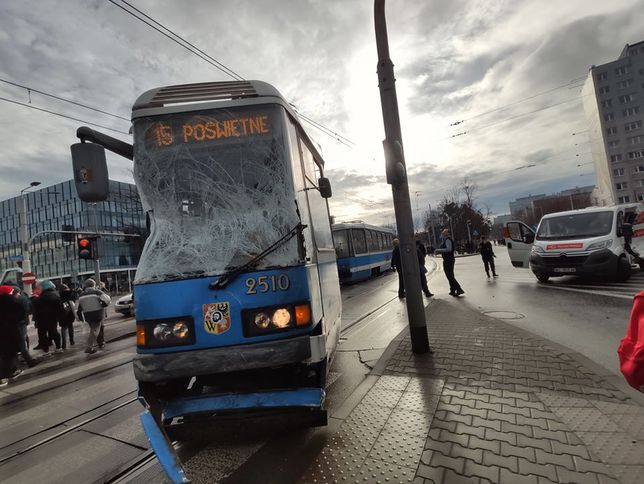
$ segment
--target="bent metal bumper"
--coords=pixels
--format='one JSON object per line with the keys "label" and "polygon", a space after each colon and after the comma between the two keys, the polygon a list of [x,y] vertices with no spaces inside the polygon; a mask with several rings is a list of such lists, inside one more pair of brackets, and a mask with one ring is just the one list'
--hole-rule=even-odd
{"label": "bent metal bumper", "polygon": [[244,370],[279,366],[294,363],[304,362],[313,363],[321,361],[326,357],[326,350],[325,339],[323,335],[305,336],[293,338],[252,344],[213,348],[172,353],[140,354],[135,355],[133,362],[135,376],[138,381],[145,382],[156,382],[188,377]]}
{"label": "bent metal bumper", "polygon": [[[292,408],[301,408],[322,409],[325,398],[325,390],[320,388],[301,388],[301,389],[254,393],[213,395],[181,399],[168,402],[162,411],[162,421],[167,421],[180,416],[184,416],[189,414],[231,411],[240,411],[260,408],[267,409]],[[170,441],[162,426],[158,424],[150,412],[146,410],[140,418],[147,437],[159,461],[167,475],[173,483],[185,483],[190,482],[185,473]]]}

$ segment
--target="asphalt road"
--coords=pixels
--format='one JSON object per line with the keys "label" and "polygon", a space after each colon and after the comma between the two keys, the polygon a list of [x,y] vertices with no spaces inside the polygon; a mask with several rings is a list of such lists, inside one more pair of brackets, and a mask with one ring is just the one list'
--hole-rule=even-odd
{"label": "asphalt road", "polygon": [[[619,374],[619,362],[617,358],[617,350],[620,340],[625,336],[634,294],[644,289],[644,272],[635,269],[630,280],[625,283],[606,281],[588,281],[569,276],[553,279],[547,284],[539,284],[529,269],[512,268],[505,246],[495,246],[498,278],[487,279],[480,256],[461,257],[457,259],[455,272],[457,279],[466,292],[462,299],[463,303],[500,319],[577,351],[615,374]],[[440,297],[448,297],[449,287],[441,267],[430,278],[430,289]]]}

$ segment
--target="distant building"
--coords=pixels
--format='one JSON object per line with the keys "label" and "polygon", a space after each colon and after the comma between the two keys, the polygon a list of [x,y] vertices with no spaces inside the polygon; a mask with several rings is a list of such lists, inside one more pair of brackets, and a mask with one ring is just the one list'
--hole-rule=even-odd
{"label": "distant building", "polygon": [[523,197],[509,203],[511,210],[511,218],[523,221],[529,225],[536,225],[544,215],[561,211],[581,209],[593,205],[592,195],[596,186],[585,186],[566,190],[550,195],[540,195],[532,197]]}
{"label": "distant building", "polygon": [[503,214],[495,217],[493,223],[496,225],[504,225],[505,223],[514,219],[512,215],[513,214]]}
{"label": "distant building", "polygon": [[[97,231],[136,235],[141,237],[100,237],[100,257],[101,279],[111,291],[129,291],[147,233],[144,213],[135,185],[114,181],[109,181],[110,195],[108,200],[94,204],[79,201],[73,180],[69,180],[55,185],[25,193],[27,209],[28,236],[32,238],[38,233],[49,230],[89,232]],[[32,272],[39,278],[47,278],[59,281],[79,282],[93,274],[93,261],[78,259],[76,239],[81,235],[69,234],[43,234],[34,238],[30,253]],[[20,263],[10,260],[21,255],[19,236],[18,196],[0,202],[0,272]]]}
{"label": "distant building", "polygon": [[599,205],[609,205],[617,203],[644,201],[644,41],[631,45],[627,44],[617,60],[590,68],[587,79],[582,90],[584,108],[589,124],[589,135],[598,189],[596,196]]}

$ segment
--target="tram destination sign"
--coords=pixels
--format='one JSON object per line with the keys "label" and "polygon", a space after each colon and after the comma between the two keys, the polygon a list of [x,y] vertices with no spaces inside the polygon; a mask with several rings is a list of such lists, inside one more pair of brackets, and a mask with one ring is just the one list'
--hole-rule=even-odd
{"label": "tram destination sign", "polygon": [[148,142],[159,148],[183,144],[192,144],[209,141],[264,135],[272,132],[268,114],[255,114],[224,118],[220,115],[216,116],[201,115],[192,117],[188,120],[180,120],[170,118],[166,121],[156,122],[149,126],[147,132]]}

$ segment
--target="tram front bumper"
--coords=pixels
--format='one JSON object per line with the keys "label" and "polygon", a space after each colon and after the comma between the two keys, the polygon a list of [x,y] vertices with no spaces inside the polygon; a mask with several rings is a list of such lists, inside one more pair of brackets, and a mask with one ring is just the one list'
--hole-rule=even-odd
{"label": "tram front bumper", "polygon": [[133,361],[135,378],[141,382],[158,382],[195,376],[254,369],[275,367],[289,364],[305,362],[315,363],[322,360],[326,356],[324,336],[319,335],[314,336],[306,336],[260,343],[178,352],[174,353],[136,354]]}

